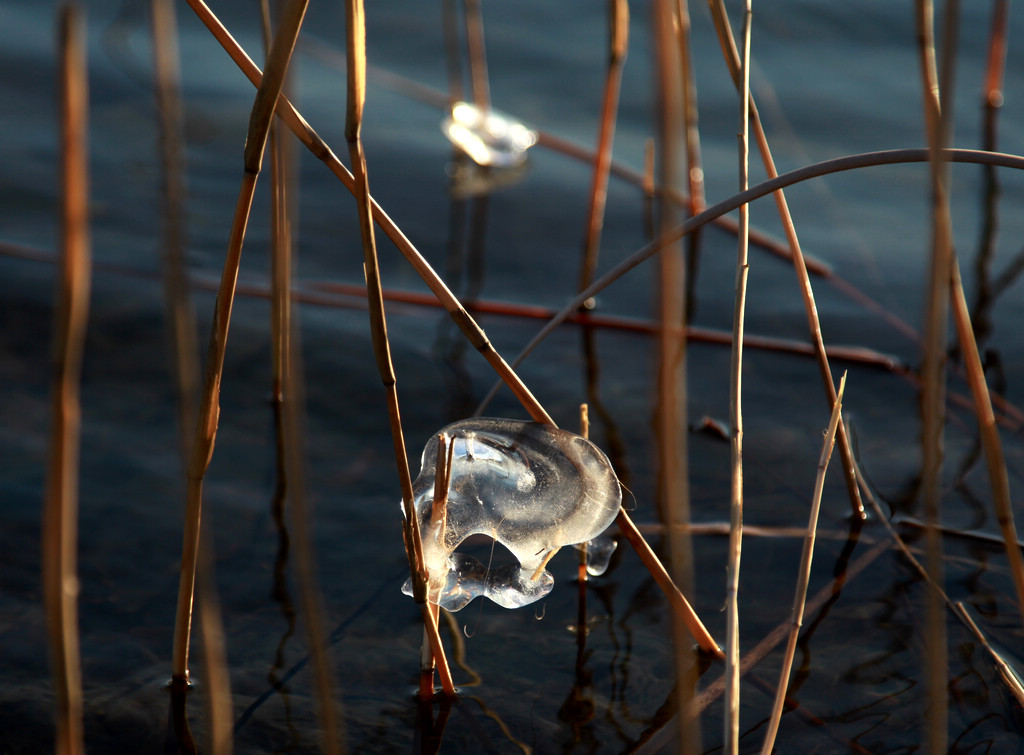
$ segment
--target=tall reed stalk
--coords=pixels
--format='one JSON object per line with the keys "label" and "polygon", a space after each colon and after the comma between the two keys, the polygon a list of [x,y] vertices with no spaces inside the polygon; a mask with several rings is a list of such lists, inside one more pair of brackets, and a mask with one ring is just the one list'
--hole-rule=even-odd
{"label": "tall reed stalk", "polygon": [[[687,401],[687,354],[686,321],[688,284],[682,243],[676,242],[664,250],[658,259],[659,269],[655,292],[657,304],[657,410],[655,426],[657,440],[658,500],[661,518],[667,526],[669,562],[674,582],[692,595],[694,584],[692,542],[686,527],[690,521]],[[685,124],[683,69],[677,31],[681,24],[678,5],[668,0],[654,3],[652,28],[657,77],[657,181],[662,190],[658,195],[657,234],[667,234],[677,225],[681,211],[668,192],[680,189],[683,182],[679,167],[686,149],[683,140]],[[698,663],[679,615],[673,612],[672,618],[677,711],[686,710],[695,693]],[[699,719],[680,727],[678,749],[682,753],[698,753],[700,746]]]}
{"label": "tall reed stalk", "polygon": [[178,423],[183,467],[188,464],[192,423],[195,419],[199,386],[198,349],[195,330],[195,316],[189,295],[186,253],[184,157],[182,128],[183,120],[181,100],[177,24],[173,0],[152,0],[151,6],[154,65],[154,84],[158,114],[163,212],[163,270],[165,313],[169,335],[171,360],[177,393]]}
{"label": "tall reed stalk", "polygon": [[597,147],[588,200],[579,289],[584,289],[592,283],[597,265],[607,197],[607,192],[623,67],[628,49],[629,29],[629,12],[627,0],[609,0],[609,39],[608,62],[603,93]]}
{"label": "tall reed stalk", "polygon": [[180,579],[173,648],[172,675],[179,688],[187,683],[189,643],[202,506],[203,481],[212,457],[219,417],[219,396],[229,327],[243,244],[256,184],[260,173],[271,120],[309,0],[291,0],[286,8],[268,60],[267,71],[255,98],[245,145],[243,178],[236,204],[211,330],[203,392],[188,470],[188,486]]}
{"label": "tall reed stalk", "polygon": [[348,77],[345,133],[354,177],[354,188],[362,242],[372,338],[376,363],[385,389],[396,464],[405,512],[405,538],[415,596],[421,607],[427,638],[441,677],[443,692],[454,697],[455,691],[439,636],[436,615],[429,607],[423,584],[425,575],[417,525],[418,519],[413,504],[412,480],[409,469],[397,391],[397,381],[390,353],[377,256],[366,162],[360,135],[365,97],[365,24],[362,0],[348,0],[346,6]]}
{"label": "tall reed stalk", "polygon": [[60,232],[61,256],[56,293],[53,346],[54,370],[49,461],[42,527],[43,594],[51,661],[56,724],[55,751],[59,755],[77,755],[84,752],[82,713],[82,687],[78,615],[78,579],[77,568],[79,459],[81,419],[80,382],[90,286],[90,243],[88,223],[88,156],[87,123],[88,100],[87,63],[83,14],[77,5],[69,4],[61,8],[58,34],[61,177]]}
{"label": "tall reed stalk", "polygon": [[[731,487],[730,530],[726,588],[727,629],[726,634],[726,676],[724,738],[724,751],[733,755],[738,754],[739,740],[740,669],[738,598],[743,526],[743,467],[742,364],[748,270],[748,250],[749,207],[745,204],[739,207],[739,225],[733,320],[733,335],[730,377]],[[739,189],[741,193],[748,188],[749,152],[748,144],[750,119],[750,77],[751,1],[747,0],[743,20],[740,96],[739,143]]]}
{"label": "tall reed stalk", "polygon": [[[944,156],[950,113],[943,111],[936,62],[933,7],[930,0],[916,0],[915,9],[931,183],[932,248],[930,253],[924,329],[924,356],[921,370],[922,454],[922,490],[926,527],[927,568],[932,584],[942,586],[944,581],[940,524],[945,403],[946,359],[950,283],[952,272],[952,231],[949,207],[949,165]],[[948,666],[945,618],[941,598],[936,589],[928,589],[926,597],[925,659],[927,700],[926,739],[928,752],[938,755],[947,751],[948,725]]]}
{"label": "tall reed stalk", "polygon": [[[785,232],[807,319],[808,326],[830,410],[835,403],[837,396],[831,369],[825,347],[807,265],[785,195],[780,189],[774,193],[777,210]],[[727,66],[736,86],[740,87],[741,62],[725,9],[724,0],[709,0],[713,19]],[[860,518],[865,516],[856,479],[852,449],[844,427],[840,425],[838,440],[848,494],[853,515]],[[748,105],[750,109],[750,120],[766,172],[770,180],[776,178],[778,174],[755,101],[748,91]]]}

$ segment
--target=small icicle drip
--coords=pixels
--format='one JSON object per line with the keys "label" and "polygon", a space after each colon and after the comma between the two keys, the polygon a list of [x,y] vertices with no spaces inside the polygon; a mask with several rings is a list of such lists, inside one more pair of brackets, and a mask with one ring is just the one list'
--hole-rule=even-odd
{"label": "small icicle drip", "polygon": [[[435,434],[423,451],[419,475],[413,485],[414,505],[419,520],[430,600],[453,612],[481,595],[507,608],[516,608],[538,601],[552,590],[554,579],[544,566],[561,546],[588,543],[588,572],[594,576],[604,572],[616,544],[609,538],[597,538],[615,519],[621,504],[621,486],[605,454],[586,438],[548,425],[507,419],[475,418],[453,423]],[[476,534],[488,535],[506,547],[519,562],[489,569],[473,557],[454,551],[466,538]],[[443,522],[432,523],[435,469],[437,462],[438,434],[445,434],[453,446],[446,512]],[[411,582],[407,582],[402,591],[411,595]]]}
{"label": "small icicle drip", "polygon": [[452,143],[462,150],[480,166],[507,168],[525,163],[527,150],[537,142],[537,134],[522,124],[496,111],[489,109],[485,110],[465,102],[458,102],[453,105],[450,115],[442,122],[442,130]]}

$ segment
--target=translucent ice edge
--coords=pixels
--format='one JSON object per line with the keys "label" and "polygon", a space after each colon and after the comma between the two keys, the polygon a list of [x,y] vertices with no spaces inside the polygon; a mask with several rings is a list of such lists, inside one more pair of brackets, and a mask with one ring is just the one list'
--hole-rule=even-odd
{"label": "translucent ice edge", "polygon": [[607,570],[611,557],[617,546],[617,542],[609,537],[601,536],[591,540],[584,544],[578,544],[573,547],[581,550],[585,544],[586,548],[586,566],[589,576],[600,576]]}
{"label": "translucent ice edge", "polygon": [[[486,597],[504,608],[514,609],[527,605],[541,599],[550,592],[554,584],[554,578],[547,570],[543,570],[535,581],[531,579],[532,575],[517,564],[507,564],[494,569],[489,569],[473,556],[454,552],[449,559],[446,581],[439,594],[434,587],[428,587],[428,600],[452,612],[460,610],[477,597]],[[402,589],[406,595],[413,595],[411,579],[407,579]]]}
{"label": "translucent ice edge", "polygon": [[[530,604],[546,596],[553,589],[554,579],[550,571],[543,570],[535,581],[531,579],[532,574],[515,564],[507,564],[494,569],[489,569],[475,557],[455,552],[448,558],[448,571],[444,585],[439,589],[435,586],[428,590],[428,600],[452,612],[458,611],[477,597],[485,597],[506,608],[513,609]],[[590,576],[599,576],[605,572],[618,543],[610,538],[601,536],[586,543],[587,571]],[[402,588],[404,594],[413,596],[411,578],[406,580]],[[581,550],[583,544],[573,546]]]}

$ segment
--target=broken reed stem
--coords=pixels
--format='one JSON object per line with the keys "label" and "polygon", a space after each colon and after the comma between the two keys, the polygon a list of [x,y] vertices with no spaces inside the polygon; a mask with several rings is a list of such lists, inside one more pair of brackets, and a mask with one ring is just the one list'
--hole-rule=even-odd
{"label": "broken reed stem", "polygon": [[972,326],[961,279],[958,261],[954,254],[951,261],[953,316],[969,385],[974,400],[981,444],[985,455],[992,491],[994,508],[1003,539],[1009,567],[1017,593],[1018,609],[1024,612],[1024,560],[1017,542],[1018,538],[1012,508],[1008,472],[986,380]]}
{"label": "broken reed stem", "polygon": [[78,586],[77,565],[79,460],[81,419],[80,400],[81,365],[88,315],[90,283],[90,244],[88,222],[88,153],[87,140],[88,86],[84,23],[81,9],[69,3],[61,8],[58,31],[60,90],[61,215],[60,226],[62,250],[54,311],[52,407],[50,446],[41,537],[42,580],[55,704],[55,752],[61,755],[76,755],[84,751],[82,716],[82,687],[78,617]]}
{"label": "broken reed stem", "polygon": [[[742,353],[748,271],[748,251],[749,205],[739,207],[739,225],[734,307],[732,355],[730,375],[731,457],[732,468],[729,551],[727,569],[726,596],[727,627],[726,636],[726,678],[724,734],[724,751],[732,755],[738,754],[739,740],[739,691],[740,672],[738,595],[742,542],[743,505],[743,476],[742,453],[743,430],[742,411]],[[750,112],[749,101],[751,1],[747,0],[743,20],[743,52],[741,60],[739,155],[739,188],[741,192],[748,188],[749,151],[748,146]]]}
{"label": "broken reed stem", "polygon": [[287,5],[268,60],[267,73],[258,89],[250,118],[244,153],[244,173],[234,213],[228,246],[216,301],[208,351],[204,386],[187,474],[188,484],[180,579],[173,648],[172,676],[180,685],[188,682],[188,654],[201,517],[203,480],[212,457],[219,416],[219,396],[228,332],[242,249],[254,192],[260,171],[271,120],[307,5],[309,0],[292,0]]}
{"label": "broken reed stem", "polygon": [[841,410],[846,380],[845,371],[840,380],[837,398],[825,437],[822,444],[807,530],[804,542],[793,605],[791,625],[775,698],[762,749],[762,755],[771,755],[787,696],[789,680],[805,609],[823,488],[827,470],[834,446],[838,427],[841,420]]}
{"label": "broken reed stem", "polygon": [[[941,534],[938,529],[940,519],[945,408],[946,354],[952,260],[952,232],[948,198],[950,166],[943,157],[949,112],[943,113],[940,102],[940,84],[936,69],[934,37],[934,13],[931,0],[916,0],[915,9],[931,181],[932,251],[930,255],[925,317],[921,404],[922,420],[922,490],[926,527],[926,563],[931,582],[940,586],[944,583]],[[926,629],[925,644],[927,704],[926,742],[928,751],[934,755],[946,752],[948,736],[948,667],[946,629],[941,599],[935,590],[929,590],[926,599]]]}
{"label": "broken reed stem", "polygon": [[610,34],[608,68],[606,74],[598,138],[588,202],[579,288],[584,289],[591,284],[596,271],[604,219],[611,162],[612,147],[615,131],[623,65],[627,54],[629,30],[629,12],[627,0],[609,0]]}
{"label": "broken reed stem", "polygon": [[[807,266],[785,195],[780,189],[774,193],[778,213],[784,228],[805,309],[808,325],[830,409],[835,403],[837,394],[824,344],[821,328]],[[737,87],[739,87],[741,63],[725,9],[724,0],[708,0],[726,63]],[[845,428],[840,426],[838,439],[848,494],[854,516],[864,519],[864,511],[855,477],[853,454]],[[747,103],[750,110],[750,117],[768,179],[775,179],[778,175],[754,98],[748,92]]]}
{"label": "broken reed stem", "polygon": [[438,633],[437,624],[425,599],[423,582],[425,577],[421,543],[412,531],[417,515],[413,505],[412,484],[401,421],[395,374],[390,352],[374,234],[371,199],[365,158],[360,137],[362,114],[365,102],[365,24],[362,0],[349,0],[346,4],[348,70],[347,75],[347,100],[345,132],[353,170],[356,202],[362,243],[371,332],[376,363],[385,389],[394,451],[405,513],[406,543],[412,542],[413,547],[409,549],[411,577],[417,602],[421,603],[425,629],[441,677],[442,689],[447,696],[455,696],[455,691]]}
{"label": "broken reed stem", "polygon": [[[483,356],[520,401],[535,421],[554,425],[551,418],[521,380],[494,348],[484,332],[421,254],[371,196],[370,200],[373,218],[428,286],[470,342]],[[278,101],[278,114],[305,146],[339,178],[349,191],[356,192],[353,176],[326,144],[283,95]],[[187,0],[189,5],[244,74],[255,86],[259,86],[262,79],[262,73],[202,0]]]}
{"label": "broken reed stem", "polygon": [[194,310],[190,302],[186,259],[184,165],[177,24],[172,0],[152,0],[152,38],[154,62],[154,86],[157,103],[162,186],[163,217],[162,238],[165,310],[175,385],[177,390],[178,424],[183,470],[188,464],[192,423],[195,419],[199,384],[199,362]]}

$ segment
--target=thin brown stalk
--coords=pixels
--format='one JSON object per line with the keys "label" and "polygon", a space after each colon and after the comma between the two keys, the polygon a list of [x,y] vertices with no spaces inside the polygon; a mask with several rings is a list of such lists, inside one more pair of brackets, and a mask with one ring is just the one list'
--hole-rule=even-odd
{"label": "thin brown stalk", "polygon": [[[291,312],[290,292],[292,287],[292,217],[294,204],[291,200],[291,153],[288,140],[281,137],[277,121],[272,121],[268,141],[268,146],[271,171],[270,211],[271,227],[271,310],[272,399],[276,405],[286,400],[281,389],[288,369],[286,361],[288,356]],[[265,47],[268,55],[272,39],[272,28],[268,0],[261,0],[261,13]],[[287,78],[282,91],[288,90]]]}
{"label": "thin brown stalk", "polygon": [[305,12],[309,0],[291,0],[286,8],[268,60],[267,73],[258,89],[250,119],[244,154],[244,173],[234,214],[211,330],[203,392],[188,471],[188,485],[180,580],[173,649],[172,676],[180,686],[186,684],[188,677],[188,653],[201,515],[203,479],[212,457],[219,416],[219,396],[229,326],[243,243],[255,188],[261,168],[271,119]]}
{"label": "thin brown stalk", "polygon": [[42,529],[42,581],[50,651],[55,707],[55,751],[61,755],[76,755],[84,751],[82,716],[82,687],[78,619],[78,587],[77,566],[79,457],[81,416],[80,403],[80,376],[87,321],[90,284],[90,245],[88,223],[88,167],[87,130],[88,92],[84,21],[77,5],[64,5],[59,18],[58,53],[60,57],[61,199],[61,262],[56,295],[54,326],[54,368],[50,447]]}
{"label": "thin brown stalk", "polygon": [[487,66],[481,4],[480,0],[464,0],[465,22],[471,86],[474,104],[483,111],[489,110],[491,105],[488,73]]}
{"label": "thin brown stalk", "polygon": [[[494,348],[484,332],[426,260],[371,196],[370,200],[374,221],[378,224],[432,291],[470,342],[484,357],[500,377],[509,387],[535,421],[553,425],[551,418],[521,380]],[[354,178],[329,147],[300,115],[283,95],[278,101],[278,114],[305,146],[339,178],[349,191],[356,192]],[[257,88],[262,80],[262,73],[202,0],[187,0],[190,6],[244,74]]]}
{"label": "thin brown stalk", "polygon": [[[933,8],[930,0],[916,0],[915,11],[921,66],[921,77],[930,165],[932,212],[932,252],[930,256],[924,329],[924,352],[922,368],[922,489],[926,526],[927,568],[932,583],[941,586],[943,582],[942,541],[938,526],[940,518],[945,407],[946,353],[952,261],[952,233],[948,199],[949,165],[942,153],[947,132],[940,101],[940,85],[936,69]],[[946,629],[941,598],[935,590],[929,590],[927,597],[925,645],[927,704],[926,732],[927,750],[934,755],[946,752],[948,736],[948,667]]]}
{"label": "thin brown stalk", "polygon": [[[443,542],[446,535],[448,494],[450,489],[454,442],[450,442],[448,434],[443,433],[438,436],[438,446],[435,464],[434,492],[431,513],[429,537],[434,537]],[[428,699],[434,695],[433,681],[435,662],[431,647],[430,633],[425,625],[422,647],[421,659],[420,698]],[[439,593],[443,584],[436,575],[432,576],[427,574],[427,606],[436,632],[440,618]],[[430,591],[436,582],[438,595],[431,600]]]}
{"label": "thin brown stalk", "polygon": [[172,0],[152,0],[152,32],[154,63],[154,84],[157,102],[163,201],[163,272],[165,307],[171,345],[171,359],[178,396],[178,424],[183,466],[188,463],[192,422],[195,418],[199,385],[199,364],[194,311],[190,303],[185,252],[185,194],[183,162],[182,111],[180,92],[180,68],[176,17]]}
{"label": "thin brown stalk", "polygon": [[[742,541],[743,511],[743,476],[742,453],[743,428],[742,407],[742,350],[744,329],[747,280],[749,268],[747,232],[749,225],[749,206],[743,204],[739,209],[739,227],[734,306],[732,355],[730,375],[731,479],[730,534],[726,589],[727,628],[726,633],[726,677],[724,735],[724,752],[736,755],[739,745],[740,662],[738,596]],[[748,145],[750,118],[749,98],[751,1],[747,0],[743,21],[743,53],[741,59],[739,154],[739,191],[745,191],[748,187],[749,151]]]}
{"label": "thin brown stalk", "polygon": [[629,23],[629,13],[627,0],[609,0],[610,32],[608,66],[605,79],[597,147],[588,201],[587,218],[579,288],[584,289],[592,283],[597,266],[600,243],[603,226],[611,161],[623,67],[628,49]]}
{"label": "thin brown stalk", "polygon": [[[692,57],[692,45],[690,39],[691,25],[687,0],[676,0],[676,34],[680,64],[684,140],[686,157],[686,176],[689,190],[685,200],[690,216],[697,214],[706,207],[705,190],[700,139],[696,79]],[[698,231],[687,238],[686,250],[687,276],[687,308],[685,319],[690,322],[695,306],[698,269],[702,234]],[[755,244],[750,231],[748,227],[748,241]]]}
{"label": "thin brown stalk", "polygon": [[676,34],[679,49],[680,69],[686,153],[687,177],[689,189],[688,202],[691,216],[700,213],[706,206],[698,120],[696,80],[691,52],[690,34],[691,26],[687,0],[676,0],[676,15],[678,20]]}
{"label": "thin brown stalk", "polygon": [[[406,543],[419,540],[412,533],[413,522],[418,520],[413,504],[413,493],[397,392],[397,381],[391,358],[376,249],[367,169],[360,134],[365,97],[365,24],[362,0],[349,0],[346,4],[348,65],[346,122],[345,130],[355,181],[355,195],[361,234],[372,340],[378,369],[385,388],[396,463],[406,518]],[[446,695],[454,696],[455,691],[438,633],[437,622],[427,603],[422,602],[424,624],[441,679],[442,687]],[[414,584],[423,579],[423,566],[421,557],[410,559],[411,576]],[[419,588],[414,590],[418,601],[423,591]],[[414,546],[408,554],[422,553]]]}
{"label": "thin brown stalk", "polygon": [[[657,348],[657,410],[655,426],[657,437],[658,502],[662,520],[667,523],[669,560],[674,583],[692,594],[694,582],[692,543],[688,532],[681,526],[690,522],[687,428],[687,346],[685,314],[687,309],[687,277],[682,244],[678,242],[668,247],[659,257],[655,288],[658,311]],[[658,106],[656,128],[658,151],[658,180],[661,186],[676,189],[683,183],[679,168],[682,150],[681,139],[684,129],[680,52],[675,30],[680,26],[677,4],[666,0],[654,4],[652,29],[656,64]],[[686,639],[683,618],[675,611],[672,618],[677,707],[681,713],[692,699],[696,688],[698,667],[692,646]],[[657,202],[658,234],[669,233],[678,222],[681,209],[663,192]],[[680,753],[694,753],[700,750],[699,728],[696,721],[693,726],[680,727],[677,748]]]}
{"label": "thin brown stalk", "polygon": [[958,261],[954,255],[951,261],[953,316],[979,425],[979,433],[987,464],[992,490],[994,508],[1003,539],[1009,567],[1017,593],[1019,609],[1024,613],[1024,559],[1017,543],[1018,537],[1013,515],[1007,467],[985,376],[973,330],[961,279]]}
{"label": "thin brown stalk", "polygon": [[817,474],[795,592],[790,630],[775,698],[767,730],[761,751],[763,755],[771,755],[786,700],[790,676],[800,630],[802,628],[821,501],[826,473],[834,445],[838,426],[841,420],[842,399],[845,392],[846,372],[840,380],[838,396],[821,449]]}
{"label": "thin brown stalk", "polygon": [[[778,212],[785,231],[807,318],[810,334],[814,344],[820,372],[830,409],[835,403],[837,394],[826,352],[807,266],[784,193],[780,190],[774,193]],[[708,0],[726,62],[736,86],[740,86],[741,63],[725,9],[724,0]],[[852,450],[844,427],[840,426],[838,439],[848,493],[854,516],[864,518],[864,511],[855,477]],[[776,178],[778,174],[754,99],[748,94],[747,103],[750,110],[750,119],[768,178]]]}

